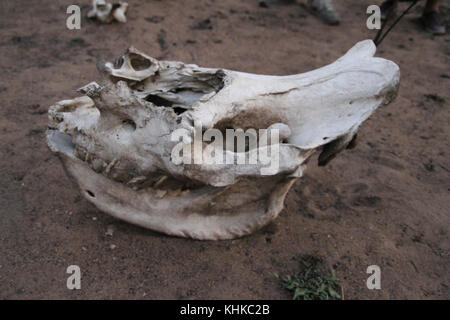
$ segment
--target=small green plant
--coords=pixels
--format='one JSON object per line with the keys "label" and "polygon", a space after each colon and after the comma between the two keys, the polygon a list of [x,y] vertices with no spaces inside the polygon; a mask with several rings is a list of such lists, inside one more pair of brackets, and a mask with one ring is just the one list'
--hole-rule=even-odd
{"label": "small green plant", "polygon": [[301,270],[293,275],[281,276],[275,273],[275,275],[286,289],[293,293],[293,300],[318,300],[341,299],[338,289],[340,286],[336,278],[334,270],[328,271],[321,258],[308,255],[301,255],[295,259],[298,260]]}

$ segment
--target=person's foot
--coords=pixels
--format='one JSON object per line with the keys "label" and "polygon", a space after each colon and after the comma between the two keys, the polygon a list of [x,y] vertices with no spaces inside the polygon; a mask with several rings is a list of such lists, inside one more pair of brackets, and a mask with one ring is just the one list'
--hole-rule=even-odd
{"label": "person's foot", "polygon": [[327,24],[332,25],[338,25],[340,22],[340,17],[338,13],[334,8],[331,0],[308,0],[308,5],[314,12],[314,13],[318,15],[321,20]]}
{"label": "person's foot", "polygon": [[380,7],[381,15],[381,20],[385,20],[392,16],[396,13],[398,2],[397,0],[387,0],[383,2]]}
{"label": "person's foot", "polygon": [[429,11],[431,12],[427,12],[422,15],[422,20],[424,27],[426,31],[435,35],[442,35],[446,33],[446,30],[444,22],[439,12],[435,11]]}

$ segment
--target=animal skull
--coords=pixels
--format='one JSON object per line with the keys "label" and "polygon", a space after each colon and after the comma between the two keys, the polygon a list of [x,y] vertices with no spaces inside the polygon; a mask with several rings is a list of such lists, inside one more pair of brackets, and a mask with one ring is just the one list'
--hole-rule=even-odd
{"label": "animal skull", "polygon": [[[308,158],[316,151],[320,151],[319,164],[323,165],[352,141],[358,128],[380,104],[389,104],[395,97],[399,81],[399,67],[391,61],[373,57],[376,49],[372,41],[367,40],[358,43],[334,63],[313,71],[297,75],[277,76],[258,75],[221,69],[205,68],[179,62],[159,61],[131,48],[114,63],[104,63],[98,67],[105,79],[103,87],[93,82],[79,90],[85,95],[71,100],[61,101],[50,107],[47,140],[50,149],[60,157],[68,174],[76,180],[85,197],[103,211],[134,224],[171,235],[211,240],[230,239],[248,234],[264,226],[276,217],[282,209],[285,196],[292,185],[302,175]],[[270,132],[279,132],[280,140],[272,139],[255,147],[237,151],[225,144],[223,148],[213,147],[214,153],[223,156],[255,155],[270,151],[270,155],[278,154],[278,166],[267,174],[261,174],[267,164],[260,159],[255,164],[195,162],[191,164],[173,162],[174,149],[181,144],[189,150],[196,149],[196,135],[212,130],[240,129],[266,129]],[[208,159],[211,143],[206,139],[200,142],[201,152],[196,154],[202,160]],[[186,131],[182,142],[173,139],[173,134],[180,130]]]}
{"label": "animal skull", "polygon": [[113,3],[115,4],[108,3],[104,0],[93,0],[92,5],[92,10],[88,12],[88,18],[96,18],[102,22],[107,23],[111,23],[114,19],[124,24],[127,20],[125,15],[128,8],[128,3],[120,1],[119,3]]}

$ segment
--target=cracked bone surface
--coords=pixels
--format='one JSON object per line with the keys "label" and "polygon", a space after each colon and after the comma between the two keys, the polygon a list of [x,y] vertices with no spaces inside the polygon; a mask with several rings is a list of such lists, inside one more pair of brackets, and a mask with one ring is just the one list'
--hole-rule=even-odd
{"label": "cracked bone surface", "polygon": [[[278,216],[283,206],[284,199],[291,186],[303,173],[307,160],[316,151],[320,152],[318,164],[324,164],[349,145],[361,124],[379,105],[390,103],[395,97],[399,82],[399,68],[394,62],[373,56],[376,49],[372,41],[366,40],[358,43],[334,63],[310,72],[287,76],[265,76],[168,61],[159,61],[132,48],[113,63],[102,63],[97,66],[104,77],[103,85],[93,82],[78,90],[85,95],[74,99],[61,101],[50,107],[47,140],[50,149],[59,156],[67,173],[75,179],[85,197],[102,211],[134,224],[171,235],[211,240],[230,239],[246,235],[262,227]],[[255,164],[185,163],[176,163],[172,158],[174,148],[180,144],[190,150],[195,149],[195,132],[206,133],[210,128],[225,133],[227,129],[269,129],[266,135],[275,130],[279,131],[280,140],[241,150],[213,145],[214,154],[229,155],[260,153],[276,146],[278,157],[277,166],[265,175],[261,171],[269,165],[260,159]],[[203,147],[200,159],[208,158],[206,150],[214,144],[205,139],[199,145]],[[173,138],[173,133],[183,129],[187,136],[183,143]]]}
{"label": "cracked bone surface", "polygon": [[126,16],[126,12],[128,8],[128,3],[120,1],[121,2],[111,4],[103,0],[92,0],[92,9],[87,13],[88,18],[95,18],[104,23],[109,23],[115,20],[119,22],[123,23],[127,22]]}

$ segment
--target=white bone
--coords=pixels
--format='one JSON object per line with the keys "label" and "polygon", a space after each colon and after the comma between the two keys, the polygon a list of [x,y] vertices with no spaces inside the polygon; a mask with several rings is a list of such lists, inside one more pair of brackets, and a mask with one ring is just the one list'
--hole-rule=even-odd
{"label": "white bone", "polygon": [[92,9],[87,13],[88,18],[95,18],[104,23],[109,23],[115,20],[124,24],[127,20],[125,15],[128,8],[128,3],[120,1],[119,3],[115,3],[113,4],[109,3],[104,0],[92,0]]}
{"label": "white bone", "polygon": [[[86,198],[102,210],[118,218],[144,227],[171,235],[213,240],[234,238],[251,233],[277,217],[283,206],[284,197],[294,182],[302,175],[308,158],[316,151],[320,152],[319,161],[324,164],[350,143],[358,128],[380,104],[391,102],[395,97],[399,81],[399,67],[391,61],[373,57],[376,48],[371,40],[358,43],[342,57],[330,65],[302,74],[287,76],[264,76],[221,69],[205,68],[179,62],[158,61],[131,47],[116,64],[107,63],[98,67],[105,77],[105,83],[102,87],[92,83],[80,89],[86,96],[60,102],[50,107],[47,142],[52,151],[59,155],[67,171],[77,182]],[[279,164],[269,176],[261,173],[268,166],[260,158],[256,164],[221,164],[204,162],[200,164],[175,164],[171,156],[177,141],[172,140],[172,134],[178,130],[185,130],[189,135],[182,146],[195,151],[195,136],[198,132],[195,127],[201,122],[200,134],[207,129],[218,129],[223,133],[227,128],[260,129],[279,130],[280,139],[245,151],[247,156],[263,153],[271,148],[278,147]],[[208,151],[209,141],[200,142],[199,160],[209,159]],[[235,150],[226,147],[212,149],[220,155],[236,156]]]}

